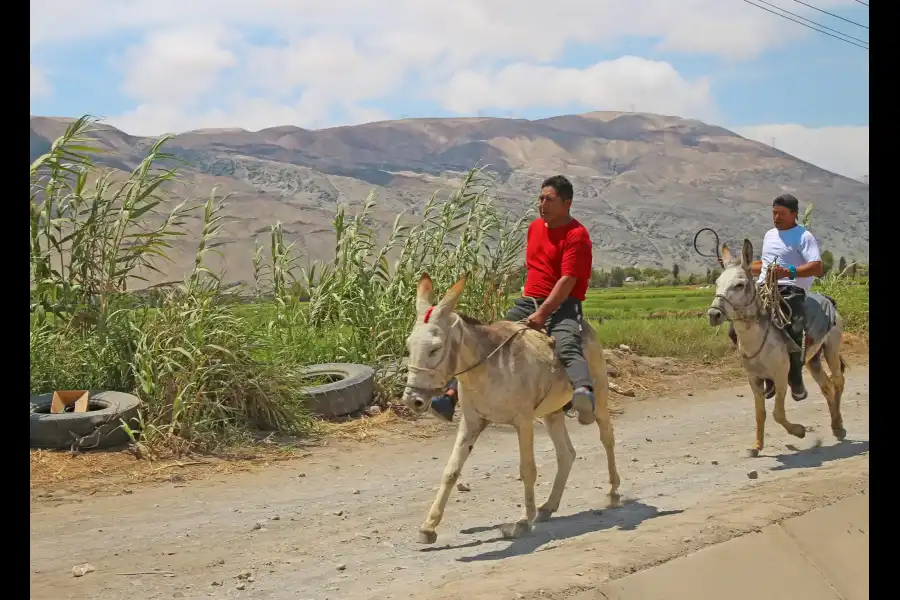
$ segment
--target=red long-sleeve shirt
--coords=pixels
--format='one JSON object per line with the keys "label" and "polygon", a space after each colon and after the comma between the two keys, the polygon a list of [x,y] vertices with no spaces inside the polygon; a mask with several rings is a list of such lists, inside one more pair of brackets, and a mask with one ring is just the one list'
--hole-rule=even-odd
{"label": "red long-sleeve shirt", "polygon": [[569,296],[584,302],[592,270],[592,246],[589,234],[585,227],[573,218],[567,225],[549,229],[543,219],[538,218],[530,224],[527,235],[526,258],[526,266],[527,270],[524,295],[533,298],[547,298],[555,285],[563,276],[571,276],[577,279]]}

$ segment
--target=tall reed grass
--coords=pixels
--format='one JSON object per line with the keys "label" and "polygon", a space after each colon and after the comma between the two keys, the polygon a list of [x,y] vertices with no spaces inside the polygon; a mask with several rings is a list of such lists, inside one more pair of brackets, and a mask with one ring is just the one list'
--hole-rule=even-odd
{"label": "tall reed grass", "polygon": [[[397,216],[387,243],[379,246],[369,217],[377,199],[371,194],[359,213],[350,217],[341,205],[335,215],[335,259],[301,268],[299,251],[285,240],[280,222],[271,227],[268,247],[259,247],[252,257],[257,295],[269,309],[253,312],[230,300],[236,290],[224,288],[217,274],[206,268],[206,255],[213,250],[226,206],[214,193],[204,203],[172,201],[167,190],[177,177],[176,170],[157,166],[173,159],[161,149],[168,138],[160,139],[124,182],[118,182],[92,160],[91,118],[75,121],[45,155],[32,163],[31,224],[32,322],[31,328],[32,394],[63,388],[103,388],[134,392],[142,399],[140,435],[144,445],[181,452],[193,449],[207,450],[246,437],[255,429],[274,429],[299,435],[310,431],[315,424],[303,407],[302,368],[310,363],[344,361],[368,364],[377,369],[376,400],[385,403],[397,394],[405,338],[413,323],[415,286],[422,271],[430,272],[440,292],[467,272],[469,281],[460,308],[485,320],[494,320],[506,310],[508,292],[516,286],[530,210],[514,218],[498,211],[491,193],[492,181],[482,170],[475,169],[444,199],[430,198],[418,223]],[[184,235],[184,216],[201,212],[204,225],[193,269],[182,283],[151,303],[138,301],[128,288],[168,260],[174,238]]]}

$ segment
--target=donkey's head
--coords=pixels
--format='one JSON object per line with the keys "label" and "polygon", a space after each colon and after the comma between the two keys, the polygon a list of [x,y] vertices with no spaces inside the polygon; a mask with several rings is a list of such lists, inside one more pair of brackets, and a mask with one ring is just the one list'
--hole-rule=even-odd
{"label": "donkey's head", "polygon": [[419,413],[427,411],[432,397],[441,394],[454,375],[457,354],[462,332],[460,317],[452,312],[464,290],[466,281],[465,275],[448,290],[438,304],[434,306],[432,279],[424,272],[418,283],[416,305],[417,318],[411,333],[407,339],[409,358],[407,383],[402,402],[411,409]]}
{"label": "donkey's head", "polygon": [[711,326],[717,326],[721,324],[727,319],[740,319],[744,317],[744,311],[755,303],[756,293],[750,268],[752,263],[753,249],[752,243],[748,239],[744,239],[740,256],[733,254],[727,245],[723,246],[722,255],[724,270],[716,282],[716,294],[707,312]]}

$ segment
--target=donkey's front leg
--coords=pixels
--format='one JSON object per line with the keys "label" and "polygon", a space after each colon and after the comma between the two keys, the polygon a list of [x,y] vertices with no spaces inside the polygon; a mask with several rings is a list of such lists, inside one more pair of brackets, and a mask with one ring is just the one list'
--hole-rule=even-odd
{"label": "donkey's front leg", "polygon": [[754,399],[756,424],[756,434],[753,446],[749,450],[750,457],[758,457],[764,446],[764,440],[766,416],[764,381],[754,375],[749,375],[749,382]]}
{"label": "donkey's front leg", "polygon": [[449,460],[444,470],[439,491],[418,534],[418,543],[431,544],[437,540],[436,528],[442,520],[444,510],[452,488],[456,483],[466,460],[469,456],[477,439],[488,423],[477,415],[467,414],[464,409],[460,416],[458,432],[455,444]]}
{"label": "donkey's front leg", "polygon": [[508,537],[518,537],[530,532],[536,515],[535,486],[537,472],[534,455],[534,426],[533,415],[522,419],[514,423],[518,436],[520,455],[520,474],[524,488],[524,500],[523,515],[521,519],[515,523],[513,530],[502,532]]}
{"label": "donkey's front leg", "polygon": [[802,439],[805,437],[806,431],[805,427],[801,424],[792,423],[787,419],[785,411],[785,399],[788,389],[788,382],[786,378],[779,378],[774,381],[776,389],[775,402],[773,413],[774,420],[781,425],[789,434]]}

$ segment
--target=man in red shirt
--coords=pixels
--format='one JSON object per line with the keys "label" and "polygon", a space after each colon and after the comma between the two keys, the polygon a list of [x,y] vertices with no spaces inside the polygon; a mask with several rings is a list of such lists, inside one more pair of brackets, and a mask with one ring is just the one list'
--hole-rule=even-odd
{"label": "man in red shirt", "polygon": [[[592,270],[592,244],[587,229],[569,214],[574,193],[572,184],[563,175],[556,175],[543,181],[539,201],[540,218],[531,223],[528,230],[526,252],[526,279],[523,297],[518,299],[505,316],[505,320],[514,321],[524,320],[534,329],[545,329],[555,340],[556,353],[565,367],[574,391],[571,404],[577,410],[579,422],[586,425],[595,422],[593,385],[588,364],[584,356],[581,336],[583,316],[582,307]],[[443,395],[432,400],[432,407],[438,415],[447,420],[452,420],[456,402],[456,381],[453,380]]]}

